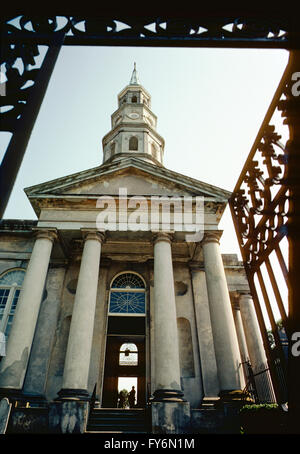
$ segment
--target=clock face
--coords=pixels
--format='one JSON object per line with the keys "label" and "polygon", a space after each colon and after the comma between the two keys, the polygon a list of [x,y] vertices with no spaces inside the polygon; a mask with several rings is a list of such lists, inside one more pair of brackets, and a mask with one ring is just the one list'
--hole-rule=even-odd
{"label": "clock face", "polygon": [[138,119],[139,118],[139,114],[137,113],[132,113],[128,114],[128,117],[132,119]]}

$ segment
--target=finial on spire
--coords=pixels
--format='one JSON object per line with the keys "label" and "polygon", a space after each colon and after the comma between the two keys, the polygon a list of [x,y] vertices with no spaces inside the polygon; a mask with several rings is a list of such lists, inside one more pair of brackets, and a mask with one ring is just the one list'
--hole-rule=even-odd
{"label": "finial on spire", "polygon": [[140,83],[137,75],[136,66],[136,62],[134,62],[134,67],[130,82],[129,84],[132,85],[139,85]]}

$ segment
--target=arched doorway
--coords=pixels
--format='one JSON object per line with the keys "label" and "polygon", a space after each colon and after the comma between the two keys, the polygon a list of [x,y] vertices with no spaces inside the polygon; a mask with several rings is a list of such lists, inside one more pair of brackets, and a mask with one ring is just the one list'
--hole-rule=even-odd
{"label": "arched doorway", "polygon": [[120,380],[124,383],[124,379],[128,378],[127,385],[129,389],[125,388],[128,392],[132,389],[129,383],[133,382],[136,383],[136,398],[135,407],[140,408],[145,407],[146,401],[146,382],[145,345],[146,323],[146,288],[144,280],[136,273],[132,272],[126,272],[118,275],[113,279],[110,289],[107,331],[107,336],[102,401],[102,407],[109,408],[116,408],[118,405],[118,394]]}

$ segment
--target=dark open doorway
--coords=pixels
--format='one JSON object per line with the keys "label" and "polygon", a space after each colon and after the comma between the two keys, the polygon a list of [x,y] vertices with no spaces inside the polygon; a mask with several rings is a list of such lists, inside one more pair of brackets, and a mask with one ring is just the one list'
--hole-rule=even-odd
{"label": "dark open doorway", "polygon": [[[102,407],[107,408],[117,408],[120,379],[135,379],[136,387],[136,395],[135,408],[144,408],[146,404],[145,349],[145,317],[129,317],[115,316],[109,317],[108,326],[104,377],[102,399]],[[134,385],[130,385],[130,389],[125,388],[129,392]]]}

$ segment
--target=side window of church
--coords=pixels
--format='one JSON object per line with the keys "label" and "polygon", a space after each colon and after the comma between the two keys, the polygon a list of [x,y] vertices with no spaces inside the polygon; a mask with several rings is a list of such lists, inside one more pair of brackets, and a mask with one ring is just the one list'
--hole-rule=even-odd
{"label": "side window of church", "polygon": [[129,141],[129,150],[135,151],[138,150],[138,141],[137,137],[133,136],[132,136]]}
{"label": "side window of church", "polygon": [[12,324],[20,293],[20,291],[25,275],[25,271],[21,269],[11,270],[6,272],[0,276],[0,331],[4,333],[7,339],[11,329]]}

